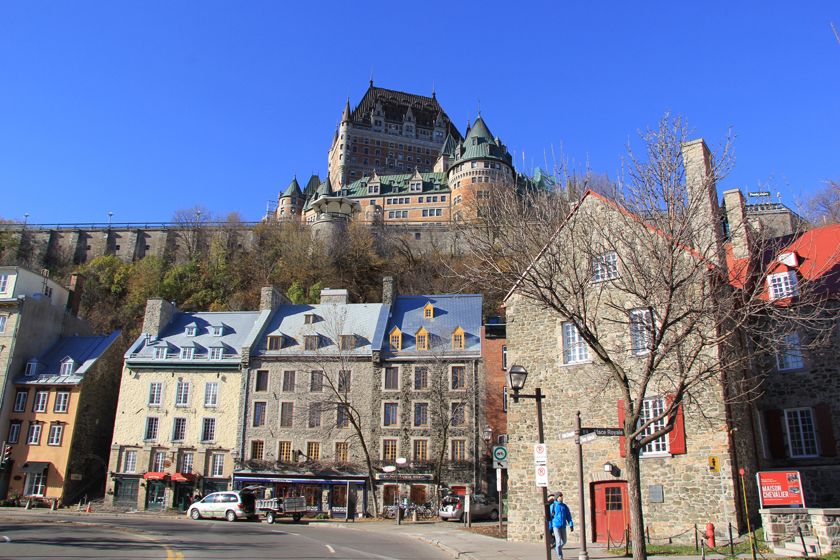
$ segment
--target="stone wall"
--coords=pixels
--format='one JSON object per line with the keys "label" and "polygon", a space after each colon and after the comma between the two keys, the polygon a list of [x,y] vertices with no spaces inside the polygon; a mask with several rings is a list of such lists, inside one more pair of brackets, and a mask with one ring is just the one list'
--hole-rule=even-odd
{"label": "stone wall", "polygon": [[817,538],[818,544],[818,555],[824,555],[840,549],[840,509],[809,508],[805,509],[777,508],[770,508],[760,510],[766,540],[778,546],[787,541],[793,541],[798,542],[800,529],[804,537],[812,536]]}

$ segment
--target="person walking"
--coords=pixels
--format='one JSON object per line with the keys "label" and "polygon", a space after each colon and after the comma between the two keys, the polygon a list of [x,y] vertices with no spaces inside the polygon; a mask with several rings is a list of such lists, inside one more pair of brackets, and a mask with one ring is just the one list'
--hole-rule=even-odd
{"label": "person walking", "polygon": [[563,560],[563,547],[567,541],[566,525],[572,531],[574,531],[574,525],[571,513],[568,507],[564,502],[562,492],[555,493],[555,500],[551,508],[552,519],[551,524],[553,530],[555,542],[555,548],[559,559]]}
{"label": "person walking", "polygon": [[547,509],[548,513],[545,521],[547,525],[548,533],[551,541],[551,545],[552,549],[555,546],[554,535],[552,524],[552,520],[554,513],[554,503],[555,497],[553,493],[548,495],[547,502]]}

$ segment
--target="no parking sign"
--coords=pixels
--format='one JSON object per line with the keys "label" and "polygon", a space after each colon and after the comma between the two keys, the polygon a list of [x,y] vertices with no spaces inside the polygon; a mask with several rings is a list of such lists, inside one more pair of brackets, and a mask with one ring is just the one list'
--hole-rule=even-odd
{"label": "no parking sign", "polygon": [[535,465],[535,478],[537,487],[548,487],[548,470],[547,465]]}

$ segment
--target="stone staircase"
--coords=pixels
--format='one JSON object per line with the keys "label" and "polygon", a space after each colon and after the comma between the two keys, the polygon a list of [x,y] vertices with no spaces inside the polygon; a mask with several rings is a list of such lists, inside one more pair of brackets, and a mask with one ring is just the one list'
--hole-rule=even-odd
{"label": "stone staircase", "polygon": [[805,536],[803,540],[805,545],[803,549],[802,541],[797,537],[784,543],[783,546],[773,546],[773,554],[777,556],[790,557],[817,557],[819,548],[817,538],[810,536]]}

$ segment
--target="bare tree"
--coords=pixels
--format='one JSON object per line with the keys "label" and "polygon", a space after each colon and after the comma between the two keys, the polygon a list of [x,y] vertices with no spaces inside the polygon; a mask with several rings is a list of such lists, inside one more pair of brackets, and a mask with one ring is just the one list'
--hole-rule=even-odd
{"label": "bare tree", "polygon": [[[461,224],[460,238],[466,251],[464,268],[453,271],[469,281],[495,291],[511,290],[507,303],[512,311],[521,303],[554,315],[580,340],[562,351],[586,353],[598,366],[586,381],[594,390],[618,395],[622,403],[624,442],[634,558],[646,558],[639,459],[645,447],[674,430],[682,405],[700,405],[722,391],[729,402],[757,396],[756,380],[746,373],[750,354],[778,351],[781,340],[780,324],[820,333],[819,299],[803,281],[798,287],[798,297],[786,297],[782,306],[767,295],[767,267],[753,259],[763,251],[742,252],[750,246],[773,253],[769,240],[760,240],[742,217],[739,223],[729,223],[734,260],[725,255],[715,181],[725,176],[733,161],[728,140],[714,157],[701,141],[687,142],[687,127],[681,119],[666,115],[655,129],[642,132],[644,156],[629,150],[625,178],[613,200],[589,191],[578,201],[571,195],[497,189],[483,208],[484,221]],[[662,406],[650,407],[650,396],[667,395]],[[614,336],[616,332],[630,333],[631,348],[626,337]]]}
{"label": "bare tree", "polygon": [[840,223],[840,182],[834,180],[830,180],[825,183],[824,188],[817,192],[807,201],[807,207],[808,219],[816,226]]}
{"label": "bare tree", "polygon": [[197,258],[205,247],[205,226],[216,219],[206,207],[198,205],[191,208],[175,210],[172,220],[176,227],[175,233],[179,241],[176,258],[182,258],[187,261]]}

